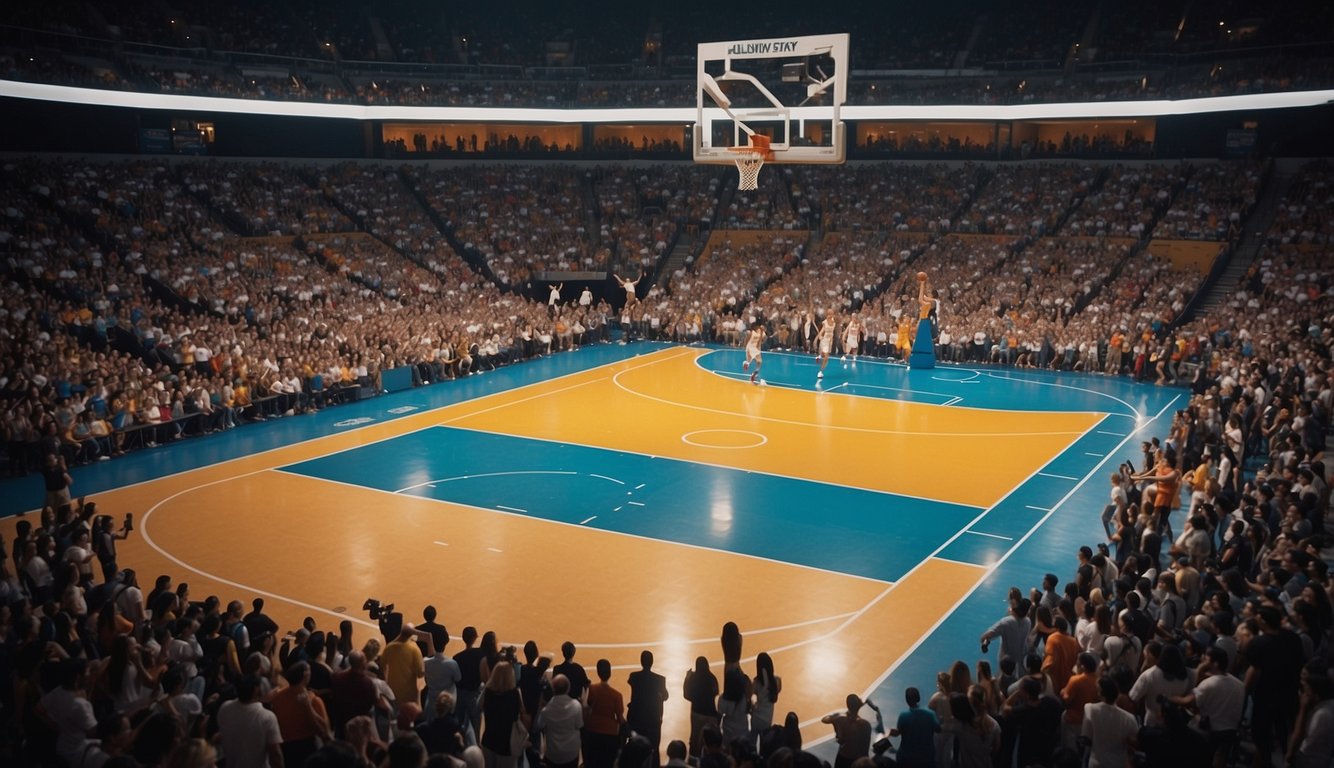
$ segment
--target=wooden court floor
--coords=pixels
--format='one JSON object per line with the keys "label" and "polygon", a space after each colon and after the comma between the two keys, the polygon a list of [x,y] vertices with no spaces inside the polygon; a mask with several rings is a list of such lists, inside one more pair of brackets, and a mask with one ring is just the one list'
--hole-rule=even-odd
{"label": "wooden court floor", "polygon": [[1156,421],[1184,396],[1179,391],[1133,387],[1114,379],[1079,379],[949,367],[919,372],[877,361],[834,362],[819,382],[809,356],[766,354],[762,386],[744,380],[737,349],[644,346],[586,349],[579,365],[439,407],[403,407],[393,420],[344,419],[332,433],[96,493],[100,508],[112,515],[134,510],[141,530],[122,545],[122,558],[149,583],[160,572],[190,583],[193,595],[267,599],[268,610],[286,628],[311,615],[326,630],[349,617],[363,640],[376,632],[359,607],[367,597],[395,603],[411,620],[432,603],[455,638],[465,624],[496,631],[504,644],[534,639],[546,653],[571,639],[586,667],[607,657],[621,686],[645,647],[653,651],[671,689],[664,734],[684,737],[689,708],[680,695],[684,673],[701,654],[720,665],[719,628],[734,620],[745,635],[744,658],[768,651],[785,682],[778,712],[797,711],[810,742],[828,736],[818,718],[839,708],[847,692],[872,693],[897,709],[903,685],[931,686],[929,671],[978,654],[972,638],[999,615],[969,606],[1033,569],[1056,569],[1069,555],[1030,553],[1026,543],[1068,537],[1104,494],[1103,468],[1166,427]]}

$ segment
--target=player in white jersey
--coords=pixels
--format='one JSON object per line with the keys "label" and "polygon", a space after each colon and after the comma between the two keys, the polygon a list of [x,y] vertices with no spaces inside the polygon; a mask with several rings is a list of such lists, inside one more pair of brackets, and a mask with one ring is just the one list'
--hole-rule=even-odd
{"label": "player in white jersey", "polygon": [[857,315],[853,315],[850,320],[844,331],[843,346],[843,353],[844,357],[850,355],[854,366],[858,355],[864,329]]}
{"label": "player in white jersey", "polygon": [[624,290],[626,294],[626,298],[625,307],[632,307],[637,301],[636,286],[643,278],[643,273],[633,281],[620,278],[619,275],[613,274],[613,277]]}
{"label": "player in white jersey", "polygon": [[[767,334],[762,323],[756,322],[748,333],[745,345],[745,361],[743,365],[743,371],[751,369],[750,382],[756,383],[762,364],[762,346]],[[753,361],[754,367],[750,369]]]}
{"label": "player in white jersey", "polygon": [[822,379],[824,370],[833,348],[837,325],[837,319],[835,314],[831,312],[824,320],[816,337],[817,354],[820,369],[817,375],[817,379]]}

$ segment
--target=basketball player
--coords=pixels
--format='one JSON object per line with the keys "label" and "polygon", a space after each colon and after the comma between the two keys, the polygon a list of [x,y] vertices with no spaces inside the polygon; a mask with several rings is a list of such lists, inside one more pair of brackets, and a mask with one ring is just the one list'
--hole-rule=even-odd
{"label": "basketball player", "polygon": [[820,370],[817,374],[817,379],[822,379],[824,371],[833,348],[837,325],[836,316],[832,311],[825,319],[817,335],[816,340]]}
{"label": "basketball player", "polygon": [[619,275],[613,274],[613,277],[625,291],[626,295],[626,301],[625,306],[628,308],[632,306],[637,302],[636,289],[637,284],[643,279],[643,273],[633,281],[620,278]]}
{"label": "basketball player", "polygon": [[749,331],[745,345],[745,361],[743,365],[743,371],[750,369],[751,363],[755,364],[751,372],[750,381],[755,384],[762,365],[762,346],[767,334],[762,323],[756,322]]}
{"label": "basketball player", "polygon": [[843,355],[845,358],[850,355],[854,366],[856,362],[864,329],[858,316],[854,314],[850,320],[844,331],[843,346]]}

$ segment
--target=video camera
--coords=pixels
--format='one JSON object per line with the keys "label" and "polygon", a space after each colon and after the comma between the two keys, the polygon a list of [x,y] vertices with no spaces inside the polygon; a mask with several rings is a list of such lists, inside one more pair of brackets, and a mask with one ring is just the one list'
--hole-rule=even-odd
{"label": "video camera", "polygon": [[395,611],[393,602],[382,604],[376,599],[368,598],[363,605],[363,610],[367,612],[372,620],[377,621],[381,633],[387,641],[391,641],[398,636],[403,626],[403,617],[401,613]]}
{"label": "video camera", "polygon": [[382,615],[386,615],[393,612],[395,606],[391,603],[382,605],[378,600],[372,598],[368,598],[361,608],[368,613],[370,619],[379,621]]}

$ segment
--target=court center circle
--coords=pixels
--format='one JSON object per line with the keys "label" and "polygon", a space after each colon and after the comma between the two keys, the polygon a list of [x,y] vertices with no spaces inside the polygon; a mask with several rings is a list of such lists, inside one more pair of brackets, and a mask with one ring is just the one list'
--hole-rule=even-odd
{"label": "court center circle", "polygon": [[767,443],[767,437],[760,433],[746,430],[730,429],[706,429],[693,431],[682,435],[681,439],[685,444],[701,447],[723,449],[744,449],[758,447]]}

